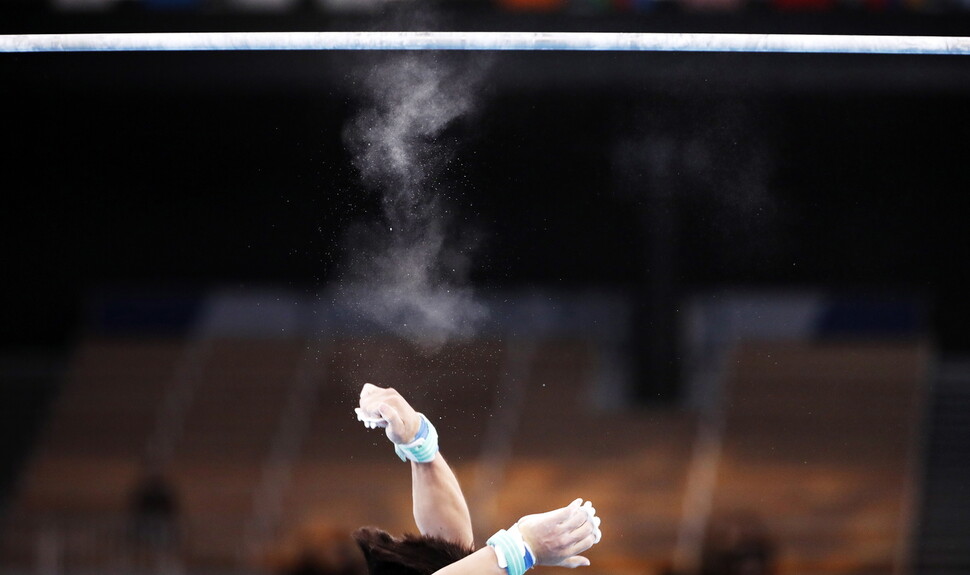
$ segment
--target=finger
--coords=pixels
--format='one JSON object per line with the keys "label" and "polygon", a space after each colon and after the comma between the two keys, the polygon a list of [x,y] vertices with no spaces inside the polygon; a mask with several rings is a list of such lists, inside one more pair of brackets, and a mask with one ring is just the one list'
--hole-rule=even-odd
{"label": "finger", "polygon": [[569,556],[576,555],[585,551],[592,547],[596,542],[596,534],[592,530],[572,545],[565,548],[563,554]]}
{"label": "finger", "polygon": [[577,506],[576,503],[581,500],[577,500],[567,506],[538,515],[543,523],[548,522],[553,525],[559,525],[568,520],[572,515]]}
{"label": "finger", "polygon": [[398,411],[387,403],[382,403],[378,406],[378,410],[381,416],[387,423],[388,430],[399,434],[403,432],[404,428],[404,423]]}
{"label": "finger", "polygon": [[589,516],[580,509],[571,509],[570,514],[567,518],[560,522],[561,527],[567,531],[572,531],[579,528],[589,521]]}
{"label": "finger", "polygon": [[593,538],[591,545],[598,543],[602,537],[602,532],[596,521],[592,522],[588,522],[579,528],[573,531],[570,535],[577,541],[582,541],[591,535]]}
{"label": "finger", "polygon": [[375,418],[379,417],[378,407],[381,403],[385,402],[387,397],[386,390],[370,384],[367,384],[371,389],[363,389],[359,401],[359,405],[368,416]]}
{"label": "finger", "polygon": [[374,396],[380,390],[375,386],[366,382],[362,388],[359,397],[359,405],[368,412],[372,411],[372,409],[368,409],[374,401]]}
{"label": "finger", "polygon": [[567,536],[569,543],[580,541],[586,538],[595,532],[595,528],[592,522],[588,521],[584,521],[581,525],[569,532]]}
{"label": "finger", "polygon": [[575,568],[583,566],[590,566],[590,561],[586,557],[580,556],[574,556],[568,558],[558,565],[558,566],[569,568]]}
{"label": "finger", "polygon": [[378,427],[382,427],[386,426],[386,422],[382,417],[379,412],[377,412],[368,405],[354,409],[358,420],[362,422],[364,426],[372,429]]}
{"label": "finger", "polygon": [[593,522],[595,539],[594,540],[594,544],[599,543],[602,537],[600,526],[601,521],[599,517],[595,517]]}
{"label": "finger", "polygon": [[366,422],[367,421],[374,420],[379,418],[379,414],[375,414],[368,411],[361,407],[356,407],[358,408],[354,408],[358,420]]}
{"label": "finger", "polygon": [[366,428],[373,429],[379,426],[386,425],[386,422],[377,415],[371,415],[361,408],[355,408],[355,412],[357,416],[358,421],[361,421]]}
{"label": "finger", "polygon": [[360,393],[360,397],[363,398],[371,394],[380,390],[381,388],[370,383],[365,383],[362,388]]}
{"label": "finger", "polygon": [[588,516],[588,521],[592,524],[594,529],[598,529],[601,521],[599,517],[596,516],[596,509],[592,505],[591,501],[586,501],[581,508]]}
{"label": "finger", "polygon": [[581,504],[583,500],[581,498],[577,498],[568,505],[555,511],[553,517],[557,524],[562,523],[570,519]]}

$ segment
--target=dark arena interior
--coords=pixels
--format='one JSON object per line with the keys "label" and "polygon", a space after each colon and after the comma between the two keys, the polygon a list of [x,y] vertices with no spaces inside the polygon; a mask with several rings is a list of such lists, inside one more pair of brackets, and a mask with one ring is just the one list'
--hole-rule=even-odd
{"label": "dark arena interior", "polygon": [[[603,520],[603,541],[589,551],[588,575],[953,575],[970,572],[970,230],[970,55],[805,54],[705,52],[340,50],[40,53],[0,53],[3,320],[0,324],[0,575],[253,574],[342,573],[340,563],[355,553],[348,534],[362,524],[413,532],[408,472],[378,431],[363,429],[353,414],[364,382],[395,387],[433,420],[471,508],[477,542],[522,516],[587,497]],[[264,31],[524,31],[965,36],[970,28],[970,4],[956,0],[313,0],[9,0],[0,5],[0,34]]]}

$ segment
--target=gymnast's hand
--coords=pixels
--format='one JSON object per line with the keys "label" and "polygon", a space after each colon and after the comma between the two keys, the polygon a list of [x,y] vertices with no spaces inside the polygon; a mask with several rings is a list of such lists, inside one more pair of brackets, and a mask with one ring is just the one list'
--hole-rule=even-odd
{"label": "gymnast's hand", "polygon": [[382,388],[366,382],[361,390],[359,406],[356,410],[358,417],[375,420],[375,426],[385,428],[386,435],[394,444],[407,444],[414,440],[421,426],[421,420],[418,414],[399,393],[392,388]]}
{"label": "gymnast's hand", "polygon": [[583,499],[576,499],[566,507],[545,513],[525,516],[518,521],[517,525],[522,536],[535,553],[535,560],[538,565],[558,566],[572,568],[590,565],[590,561],[585,557],[578,555],[600,541],[600,518],[595,516],[595,510],[590,502],[582,503]]}

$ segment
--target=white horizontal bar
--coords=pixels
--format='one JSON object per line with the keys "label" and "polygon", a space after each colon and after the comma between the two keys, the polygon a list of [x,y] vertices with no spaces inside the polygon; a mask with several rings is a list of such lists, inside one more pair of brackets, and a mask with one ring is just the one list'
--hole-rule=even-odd
{"label": "white horizontal bar", "polygon": [[970,37],[731,34],[651,33],[488,32],[398,32],[249,32],[213,33],[46,34],[12,35],[0,36],[0,52],[191,51],[262,50],[456,50],[659,51],[722,52],[970,55]]}

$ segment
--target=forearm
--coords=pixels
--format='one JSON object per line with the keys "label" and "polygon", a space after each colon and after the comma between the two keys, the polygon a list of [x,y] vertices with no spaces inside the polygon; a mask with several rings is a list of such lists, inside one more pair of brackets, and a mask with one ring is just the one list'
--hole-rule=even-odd
{"label": "forearm", "polygon": [[412,480],[413,514],[419,531],[423,534],[436,536],[471,547],[474,546],[472,527],[468,507],[456,477],[442,455],[438,453],[432,461],[427,463],[419,463],[411,462]]}
{"label": "forearm", "polygon": [[434,575],[507,575],[506,570],[498,567],[495,553],[491,547],[487,546],[478,550],[461,560],[451,564],[435,572]]}

